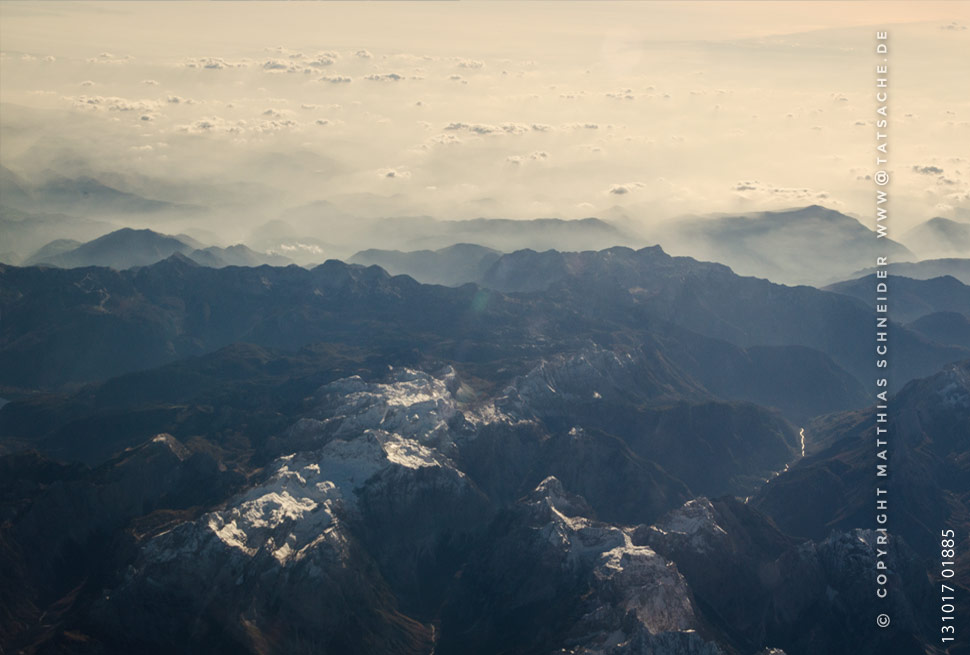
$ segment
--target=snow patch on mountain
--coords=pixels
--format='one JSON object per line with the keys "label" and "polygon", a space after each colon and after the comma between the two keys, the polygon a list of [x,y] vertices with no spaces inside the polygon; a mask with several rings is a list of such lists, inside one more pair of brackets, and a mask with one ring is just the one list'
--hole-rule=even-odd
{"label": "snow patch on mountain", "polygon": [[945,383],[938,391],[942,405],[948,408],[970,408],[970,375],[965,369],[958,366],[948,366],[943,372]]}
{"label": "snow patch on mountain", "polygon": [[[358,491],[381,473],[394,468],[404,472],[435,467],[443,472],[436,485],[468,485],[465,476],[439,448],[454,449],[453,424],[467,427],[466,416],[473,418],[472,425],[506,418],[492,406],[484,405],[471,409],[458,401],[453,393],[461,386],[453,369],[448,368],[438,377],[410,369],[393,369],[386,383],[369,383],[356,376],[339,380],[320,388],[312,418],[303,418],[290,428],[290,434],[315,435],[316,449],[278,457],[269,467],[266,479],[231,501],[226,508],[206,514],[198,522],[177,528],[178,538],[170,532],[158,538],[149,550],[162,560],[174,559],[175,554],[216,547],[212,541],[251,559],[261,553],[270,554],[281,567],[304,558],[308,552],[329,540],[336,546],[343,540],[339,516],[357,513]],[[190,538],[184,533],[194,531]]]}
{"label": "snow patch on mountain", "polygon": [[673,541],[684,542],[693,550],[700,553],[706,553],[716,549],[718,540],[726,537],[727,533],[717,522],[713,505],[710,500],[704,497],[700,497],[689,501],[679,508],[670,513],[649,529]]}
{"label": "snow patch on mountain", "polygon": [[558,356],[550,360],[544,360],[526,374],[518,377],[506,388],[500,401],[502,408],[518,416],[530,417],[534,408],[546,407],[554,403],[602,400],[604,391],[608,395],[625,387],[632,388],[632,370],[637,364],[632,353],[618,353],[595,345],[578,353]]}
{"label": "snow patch on mountain", "polygon": [[591,344],[579,351],[560,355],[541,361],[525,375],[517,376],[497,400],[497,406],[510,415],[523,420],[530,420],[542,415],[557,415],[577,404],[615,403],[623,401],[641,401],[647,398],[682,397],[692,395],[706,395],[695,383],[677,373],[657,354],[641,348],[632,350],[604,348],[596,344]]}
{"label": "snow patch on mountain", "polygon": [[290,430],[291,435],[302,438],[313,437],[323,440],[330,438],[351,438],[368,430],[380,430],[453,454],[455,437],[487,424],[512,420],[489,401],[470,401],[463,385],[452,367],[446,367],[437,376],[407,368],[391,368],[386,382],[368,382],[357,376],[340,379],[322,387],[315,395],[315,407],[309,416],[298,421]]}
{"label": "snow patch on mountain", "polygon": [[535,521],[540,523],[539,532],[541,538],[566,555],[565,564],[570,568],[588,568],[590,592],[585,605],[589,610],[578,622],[575,632],[582,635],[584,643],[614,644],[629,640],[621,626],[629,626],[628,616],[634,619],[633,623],[651,634],[692,629],[697,621],[686,582],[675,566],[647,546],[634,545],[631,538],[633,529],[599,522],[583,515],[592,512],[583,499],[566,492],[557,478],[549,476],[539,484],[527,501]]}

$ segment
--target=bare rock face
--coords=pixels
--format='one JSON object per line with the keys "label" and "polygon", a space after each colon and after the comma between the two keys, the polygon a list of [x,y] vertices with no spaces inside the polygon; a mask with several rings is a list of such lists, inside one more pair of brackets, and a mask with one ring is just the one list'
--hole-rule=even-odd
{"label": "bare rock face", "polygon": [[[548,477],[535,490],[495,520],[478,556],[471,559],[445,612],[445,627],[439,646],[442,652],[462,652],[462,645],[476,644],[470,652],[494,652],[513,645],[523,651],[556,650],[559,630],[565,631],[565,643],[556,652],[573,653],[634,652],[669,652],[649,650],[662,644],[682,643],[683,649],[668,651],[712,655],[721,651],[705,644],[693,632],[698,623],[692,595],[676,566],[647,546],[632,543],[632,529],[596,521],[586,500],[565,491],[559,479]],[[539,624],[545,627],[537,633],[533,628]]]}
{"label": "bare rock face", "polygon": [[[918,643],[911,635],[925,628],[918,614],[922,603],[929,602],[930,585],[920,572],[919,558],[900,540],[889,545],[885,559],[890,575],[891,603],[877,604],[872,581],[877,562],[876,532],[863,530],[835,532],[819,543],[785,537],[764,515],[738,500],[725,498],[713,502],[701,497],[686,503],[653,526],[642,526],[634,532],[634,542],[648,544],[665,557],[677,563],[711,626],[743,648],[754,648],[757,643],[771,642],[790,652],[841,652],[848,638],[854,653],[892,652],[918,653]],[[860,616],[874,616],[887,611],[900,626],[902,636],[872,633],[841,635],[835,627]],[[799,627],[809,621],[820,629],[806,632]]]}
{"label": "bare rock face", "polygon": [[[556,477],[545,477],[527,499],[514,505],[511,534],[501,531],[509,512],[497,517],[495,504],[457,464],[495,435],[543,439],[535,419],[510,413],[470,393],[448,367],[435,376],[409,369],[393,369],[383,382],[366,382],[355,376],[324,385],[314,396],[314,407],[283,434],[274,447],[299,449],[270,462],[258,483],[230,499],[224,506],[148,539],[121,584],[103,596],[96,613],[105,634],[124,635],[120,642],[132,645],[163,644],[177,648],[227,639],[253,650],[265,641],[283,649],[303,643],[279,635],[279,625],[305,625],[306,639],[355,652],[377,642],[398,653],[424,643],[431,628],[404,615],[429,615],[463,589],[453,581],[482,543],[495,553],[510,549],[507,575],[519,575],[523,556],[540,560],[533,583],[512,587],[525,595],[510,600],[510,607],[532,604],[534,594],[558,597],[552,590],[581,584],[593,591],[582,600],[570,598],[566,614],[555,608],[550,620],[576,619],[569,632],[572,642],[607,643],[624,624],[630,641],[639,629],[652,634],[689,630],[695,621],[689,591],[675,568],[648,547],[632,544],[629,529],[598,522],[585,500],[567,493]],[[538,442],[503,456],[525,457],[526,471],[542,470],[548,449]],[[175,628],[195,615],[204,617],[189,636]],[[549,639],[549,649],[563,641],[560,633]],[[361,630],[346,632],[340,627],[360,623]],[[489,486],[489,472],[480,470],[478,478]],[[561,444],[583,440],[574,433]],[[440,646],[447,653],[447,632]]]}
{"label": "bare rock face", "polygon": [[[0,455],[0,641],[40,652],[67,652],[80,634],[96,653],[284,653],[774,655],[924,654],[936,629],[925,611],[935,605],[926,574],[935,536],[929,526],[966,523],[969,364],[950,364],[935,376],[909,384],[893,398],[895,530],[888,552],[880,553],[872,532],[854,529],[872,516],[870,411],[829,414],[807,425],[807,455],[790,420],[842,408],[821,397],[803,402],[800,391],[830,380],[835,397],[867,374],[868,311],[849,297],[739,277],[723,266],[621,248],[597,253],[521,253],[498,260],[494,279],[524,293],[426,286],[382,271],[330,262],[316,268],[209,270],[178,258],[136,271],[0,269],[6,338],[0,368],[4,384],[61,386],[165,362],[171,364],[57,394],[15,399],[0,410],[0,450],[29,446],[91,466],[58,464],[38,454]],[[914,359],[903,368],[914,374],[966,351],[921,340],[902,330],[897,345]],[[888,564],[893,632],[858,623],[882,609],[873,599],[873,573],[880,558]],[[75,370],[58,368],[74,358],[77,342],[86,348]],[[792,369],[812,378],[787,386]]]}
{"label": "bare rock face", "polygon": [[[269,466],[264,481],[230,500],[226,506],[150,539],[121,586],[104,597],[101,610],[112,632],[126,634],[129,644],[165,644],[178,648],[227,636],[247,649],[258,650],[263,639],[281,649],[317,642],[342,652],[364,652],[378,644],[392,652],[422,652],[431,628],[403,617],[383,575],[401,587],[411,582],[424,557],[434,559],[439,542],[488,521],[489,502],[440,450],[453,445],[446,420],[456,412],[447,381],[409,370],[394,371],[388,384],[367,385],[358,379],[347,379],[321,389],[318,419],[306,418],[291,429],[302,445],[315,442],[316,448],[280,457]],[[176,627],[193,613],[202,617],[197,634],[180,636]],[[307,625],[308,634],[279,637],[279,625]]]}
{"label": "bare rock face", "polygon": [[[596,380],[606,399],[623,397],[629,361],[614,353],[592,353],[543,365],[511,382],[497,397],[474,393],[450,366],[433,373],[394,367],[378,382],[351,376],[321,386],[308,400],[306,412],[278,435],[271,448],[282,452],[236,492],[200,511],[146,528],[126,569],[107,583],[86,614],[86,628],[110,649],[144,652],[225,652],[456,653],[535,652],[589,654],[731,655],[771,646],[794,652],[838,652],[838,625],[875,607],[865,591],[876,558],[873,532],[836,532],[819,542],[785,536],[760,511],[734,498],[691,498],[683,485],[612,436],[579,427],[556,433],[542,415],[552,388],[578,376]],[[135,515],[144,503],[184,506],[219,497],[229,475],[213,460],[161,434],[143,446],[128,452],[100,475],[98,511],[108,516]],[[900,542],[890,548],[895,620],[909,636],[924,629],[918,614],[927,587],[913,554]],[[54,487],[18,520],[22,529],[41,530],[30,521],[47,506],[60,506],[92,483],[80,481]],[[629,511],[639,499],[657,519],[638,524],[599,517]],[[849,637],[859,653],[869,653],[882,642],[861,634]],[[67,523],[71,540],[84,540],[80,524]],[[964,398],[944,385],[955,407]],[[825,627],[817,632],[800,629],[807,621]],[[893,647],[917,644],[903,636]]]}

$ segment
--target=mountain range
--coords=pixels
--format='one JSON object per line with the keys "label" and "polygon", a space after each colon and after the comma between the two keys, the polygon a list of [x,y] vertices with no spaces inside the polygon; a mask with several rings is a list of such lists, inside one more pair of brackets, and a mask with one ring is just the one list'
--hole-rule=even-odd
{"label": "mountain range", "polygon": [[[467,221],[438,224],[429,220],[400,219],[410,240],[374,233],[374,242],[411,243],[421,240],[449,246],[432,250],[370,249],[356,253],[348,261],[367,265],[376,264],[395,274],[407,274],[422,282],[452,285],[481,281],[488,267],[496,258],[495,249],[508,253],[519,249],[550,250],[596,250],[611,246],[637,246],[646,243],[658,243],[670,252],[724,264],[741,274],[766,278],[775,282],[821,286],[863,276],[859,269],[860,262],[875,261],[876,256],[889,256],[902,275],[918,278],[952,275],[966,283],[970,282],[963,260],[951,259],[932,262],[896,263],[901,259],[915,259],[915,255],[902,244],[877,238],[874,232],[852,217],[817,205],[790,210],[735,216],[686,217],[659,224],[652,228],[636,227],[629,219],[622,223],[626,228],[604,242],[601,238],[567,239],[568,247],[557,245],[564,240],[552,234],[552,223],[543,235],[525,239],[508,237],[504,246],[475,230],[462,230],[452,238],[470,239],[468,244],[448,245],[453,225],[470,225]],[[481,220],[481,224],[493,225],[495,233],[513,234],[506,222]],[[970,247],[952,240],[952,253],[970,254]],[[530,228],[530,220],[517,225],[524,236]],[[573,226],[578,232],[578,222],[563,222],[555,228]],[[393,222],[389,227],[392,235],[397,233]],[[420,236],[433,230],[434,237]]]}
{"label": "mountain range", "polygon": [[[64,255],[52,241],[70,239],[83,242],[118,229],[116,222],[181,225],[184,232],[208,212],[218,222],[229,216],[244,246],[267,255],[261,259],[249,252],[199,254],[193,258],[207,265],[283,264],[282,258],[309,267],[331,258],[382,266],[394,273],[408,274],[422,282],[453,285],[477,281],[496,252],[509,253],[522,249],[567,251],[600,250],[615,246],[639,248],[649,244],[660,244],[669,252],[722,263],[739,273],[766,278],[778,283],[825,285],[861,276],[857,271],[876,256],[889,256],[892,262],[914,261],[919,257],[957,257],[970,253],[966,232],[968,224],[938,216],[905,233],[902,243],[876,237],[872,230],[854,217],[817,205],[778,211],[728,215],[688,216],[659,221],[653,216],[578,219],[539,218],[528,220],[489,218],[442,220],[426,216],[365,217],[342,212],[325,200],[285,210],[256,226],[250,213],[259,214],[263,209],[232,205],[231,197],[245,198],[245,190],[221,190],[213,208],[193,204],[206,193],[165,191],[179,202],[147,198],[142,191],[151,187],[150,180],[105,175],[101,178],[44,171],[28,179],[5,167],[0,170],[0,231],[5,237],[0,260],[11,264],[34,263]],[[939,263],[933,275],[952,274],[967,283],[960,264]]]}
{"label": "mountain range", "polygon": [[705,260],[721,262],[741,274],[763,277],[785,284],[824,284],[844,279],[859,268],[859,262],[875,261],[877,256],[888,256],[893,261],[916,259],[906,246],[889,239],[878,239],[873,231],[855,218],[817,204],[797,209],[736,215],[720,215],[701,217],[685,217],[666,222],[649,233],[650,237],[670,251]]}
{"label": "mountain range", "polygon": [[[709,655],[963,655],[939,646],[938,529],[956,530],[959,594],[970,592],[968,432],[970,421],[970,344],[960,337],[967,316],[967,287],[956,278],[892,279],[897,312],[890,326],[891,542],[879,543],[873,509],[875,419],[872,278],[851,279],[827,289],[785,286],[654,247],[500,252],[471,244],[417,252],[366,251],[355,264],[332,260],[316,266],[221,265],[232,249],[208,250],[190,238],[126,229],[90,242],[52,242],[40,256],[62,266],[0,266],[0,448],[0,645],[16,653],[529,653]],[[892,596],[884,603],[872,593],[877,562],[886,562]],[[882,611],[893,616],[890,631],[874,625]]]}
{"label": "mountain range", "polygon": [[393,275],[407,275],[422,283],[439,284],[454,286],[480,281],[490,267],[503,255],[499,251],[472,244],[458,244],[433,251],[428,250],[406,252],[371,249],[358,252],[349,259],[349,263],[367,266],[374,265],[379,266]]}
{"label": "mountain range", "polygon": [[[936,493],[960,502],[962,436],[970,362],[911,384],[892,400],[901,418],[918,406],[923,423],[914,429],[900,425],[898,463],[905,465],[909,441],[930,430],[938,436],[926,453],[913,453],[922,468],[894,483],[902,505],[889,555],[894,632],[839,627],[884,609],[867,590],[877,557],[874,531],[857,528],[867,521],[844,515],[839,493],[863,508],[866,476],[842,474],[842,486],[825,495],[806,475],[847,449],[867,447],[865,434],[854,432],[825,449],[835,423],[870,419],[868,412],[842,413],[813,424],[809,439],[815,454],[799,460],[798,434],[777,417],[751,406],[686,401],[698,389],[630,383],[658,367],[620,352],[593,350],[543,363],[500,386],[447,365],[431,374],[408,367],[386,368],[385,358],[317,348],[296,356],[236,347],[179,365],[180,377],[196,385],[172,384],[174,369],[153,385],[153,373],[88,387],[74,400],[108,413],[114,435],[149,407],[181,435],[149,434],[87,466],[54,462],[41,453],[0,456],[3,523],[5,642],[66,651],[78,644],[111,652],[291,652],[305,648],[344,652],[575,652],[727,654],[732,653],[934,653],[933,589],[926,577],[927,527],[907,517],[948,506]],[[722,476],[735,466],[750,489],[761,474],[789,466],[748,503],[723,493],[739,484]],[[106,439],[105,427],[86,433],[75,418],[63,433],[78,454]],[[263,442],[252,441],[256,421],[275,418]],[[964,526],[963,510],[953,510],[948,524]],[[819,508],[792,515],[799,502]],[[34,444],[53,454],[53,442]]]}
{"label": "mountain range", "polygon": [[[525,248],[572,250],[592,248],[600,249],[618,245],[637,245],[641,240],[632,237],[609,222],[594,218],[567,220],[555,218],[539,218],[527,220],[484,218],[461,220],[438,220],[429,216],[400,217],[376,219],[333,214],[325,202],[286,211],[282,217],[259,226],[251,234],[249,241],[256,249],[286,254],[302,265],[316,264],[327,258],[369,257],[385,250],[411,252],[413,258],[421,258],[428,251],[447,251],[438,255],[446,263],[448,256],[447,249],[456,246],[467,249],[467,243],[493,251],[509,252]],[[369,254],[354,255],[362,250],[362,243]]]}
{"label": "mountain range", "polygon": [[[116,272],[106,269],[72,269],[0,268],[4,322],[0,344],[0,384],[27,386],[89,381],[206,352],[243,340],[268,347],[293,348],[319,340],[358,343],[385,338],[392,326],[411,348],[433,343],[431,352],[476,362],[497,357],[495,341],[502,334],[503,349],[518,347],[524,352],[541,352],[591,338],[624,341],[640,331],[665,334],[701,336],[779,356],[786,347],[808,348],[821,361],[815,371],[839,371],[861,382],[871,377],[872,360],[866,354],[872,311],[857,299],[805,287],[787,287],[736,275],[725,267],[667,255],[658,247],[635,251],[621,247],[598,252],[570,253],[523,251],[503,256],[492,265],[481,286],[467,285],[453,289],[422,285],[405,276],[392,277],[377,267],[364,268],[332,261],[311,270],[289,267],[211,269],[177,254],[153,266]],[[930,343],[897,324],[893,335],[904,355],[894,361],[897,383],[931,373],[944,364],[966,355],[961,347]],[[685,362],[697,356],[687,348],[679,348]],[[44,362],[44,366],[25,366],[30,360]]]}

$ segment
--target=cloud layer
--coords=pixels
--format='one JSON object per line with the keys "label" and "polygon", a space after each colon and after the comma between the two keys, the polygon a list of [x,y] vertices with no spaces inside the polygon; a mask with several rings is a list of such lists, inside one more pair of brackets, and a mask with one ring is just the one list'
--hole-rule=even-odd
{"label": "cloud layer", "polygon": [[[213,231],[228,212],[233,227],[258,225],[303,205],[326,203],[327,215],[472,217],[621,216],[644,224],[688,213],[769,209],[815,202],[864,216],[871,213],[874,132],[869,49],[872,36],[849,6],[845,24],[822,24],[817,32],[802,32],[797,5],[786,20],[775,5],[747,21],[721,16],[721,30],[689,4],[680,8],[609,5],[614,25],[586,5],[569,5],[531,38],[486,45],[478,36],[496,33],[501,13],[477,7],[388,9],[368,25],[356,7],[245,8],[246,21],[211,38],[197,38],[225,17],[226,7],[124,5],[111,15],[98,15],[83,5],[59,6],[44,15],[11,9],[2,24],[2,164],[28,178],[50,172],[112,180],[121,189],[212,208]],[[965,57],[969,36],[961,17],[893,28],[909,55],[893,63],[893,191],[898,210],[910,221],[969,212],[970,170],[958,145],[970,139],[970,108],[951,81],[970,77]],[[91,22],[91,43],[56,38],[79,20]],[[138,35],[139,24],[175,25],[154,41]],[[451,31],[429,40],[425,31],[434,11]]]}

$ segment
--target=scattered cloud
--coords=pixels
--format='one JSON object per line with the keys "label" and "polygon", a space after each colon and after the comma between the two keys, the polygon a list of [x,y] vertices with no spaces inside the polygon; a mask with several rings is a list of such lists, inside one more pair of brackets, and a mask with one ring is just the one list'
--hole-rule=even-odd
{"label": "scattered cloud", "polygon": [[64,98],[72,103],[74,107],[78,108],[124,112],[141,112],[157,110],[159,106],[158,102],[151,100],[131,100],[119,97],[93,96],[82,95]]}
{"label": "scattered cloud", "polygon": [[378,74],[370,74],[365,76],[364,79],[372,81],[399,81],[404,79],[404,76],[397,73],[380,73]]}
{"label": "scattered cloud", "polygon": [[[407,214],[529,217],[537,215],[602,215],[618,203],[633,221],[685,214],[817,203],[838,207],[837,198],[861,214],[869,205],[866,162],[833,163],[832,153],[866,152],[874,123],[853,91],[848,67],[830,67],[843,54],[829,47],[843,37],[834,32],[798,36],[807,46],[785,52],[806,68],[796,79],[782,76],[761,42],[722,59],[709,55],[724,44],[679,44],[696,56],[674,57],[656,48],[639,48],[637,65],[604,61],[603,40],[555,39],[545,34],[498,51],[454,40],[429,46],[407,31],[328,49],[326,39],[306,24],[286,33],[268,31],[260,38],[291,45],[265,48],[267,41],[182,39],[183,43],[210,43],[181,50],[152,42],[132,46],[133,35],[107,39],[96,49],[40,44],[3,55],[4,100],[38,123],[67,156],[55,161],[49,150],[30,152],[36,171],[71,160],[160,181],[160,188],[177,188],[183,179],[223,179],[265,199],[265,205],[250,210],[254,221],[278,217],[281,197],[294,205],[326,198],[346,214],[372,212],[370,194],[382,197],[380,215]],[[915,221],[938,202],[964,209],[970,164],[952,162],[969,124],[961,107],[944,102],[938,76],[906,79],[907,115],[899,114],[912,138],[897,143],[895,161],[909,161],[893,181],[896,201],[910,203],[897,213]],[[939,21],[919,26],[913,38],[934,46],[914,53],[913,66],[951,56],[965,33],[962,23]],[[24,118],[1,116],[5,140]],[[191,20],[183,25],[186,37],[201,35],[202,27]],[[798,152],[779,173],[783,152]],[[48,53],[57,51],[56,64],[41,65]],[[693,75],[702,60],[706,75]],[[163,152],[155,140],[171,141]]]}
{"label": "scattered cloud", "polygon": [[801,204],[812,204],[817,203],[832,206],[844,204],[840,201],[833,198],[829,192],[822,190],[817,190],[809,188],[780,187],[763,183],[757,180],[738,181],[730,189],[741,198],[758,201],[770,206],[776,203],[796,205]]}
{"label": "scattered cloud", "polygon": [[476,123],[453,122],[446,125],[443,129],[447,131],[464,131],[479,135],[499,135],[503,134],[516,135],[520,135],[532,132],[546,132],[554,129],[552,126],[538,123],[526,124],[512,122],[508,122],[497,125]]}
{"label": "scattered cloud", "polygon": [[329,66],[335,63],[337,58],[334,53],[322,53],[312,57],[307,58],[304,63],[308,66],[315,68],[321,68]]}
{"label": "scattered cloud", "polygon": [[506,157],[506,162],[513,165],[518,166],[528,162],[546,162],[550,157],[549,153],[545,151],[536,151],[526,156],[520,155],[514,155]]}
{"label": "scattered cloud", "polygon": [[266,60],[261,67],[265,70],[282,70],[284,71],[290,68],[291,66],[290,62],[285,61],[281,60],[272,59],[270,60]]}
{"label": "scattered cloud", "polygon": [[86,59],[88,63],[101,64],[123,64],[128,63],[134,59],[134,57],[130,55],[116,55],[109,52],[103,52],[95,57]]}
{"label": "scattered cloud", "polygon": [[219,57],[204,57],[202,58],[191,58],[183,61],[183,66],[187,68],[211,70],[219,70],[233,68],[242,68],[248,66],[248,62],[239,61],[237,62],[231,62]]}
{"label": "scattered cloud", "polygon": [[634,100],[637,98],[634,94],[632,89],[628,89],[618,92],[607,92],[605,95],[607,98],[619,100]]}
{"label": "scattered cloud", "polygon": [[628,182],[630,183],[616,184],[611,185],[607,191],[608,194],[613,195],[626,195],[644,187],[645,185],[640,182]]}
{"label": "scattered cloud", "polygon": [[232,123],[218,117],[212,117],[198,120],[186,125],[182,125],[177,128],[179,131],[191,134],[208,134],[217,132],[236,133],[240,133],[243,131],[241,125],[237,123]]}

